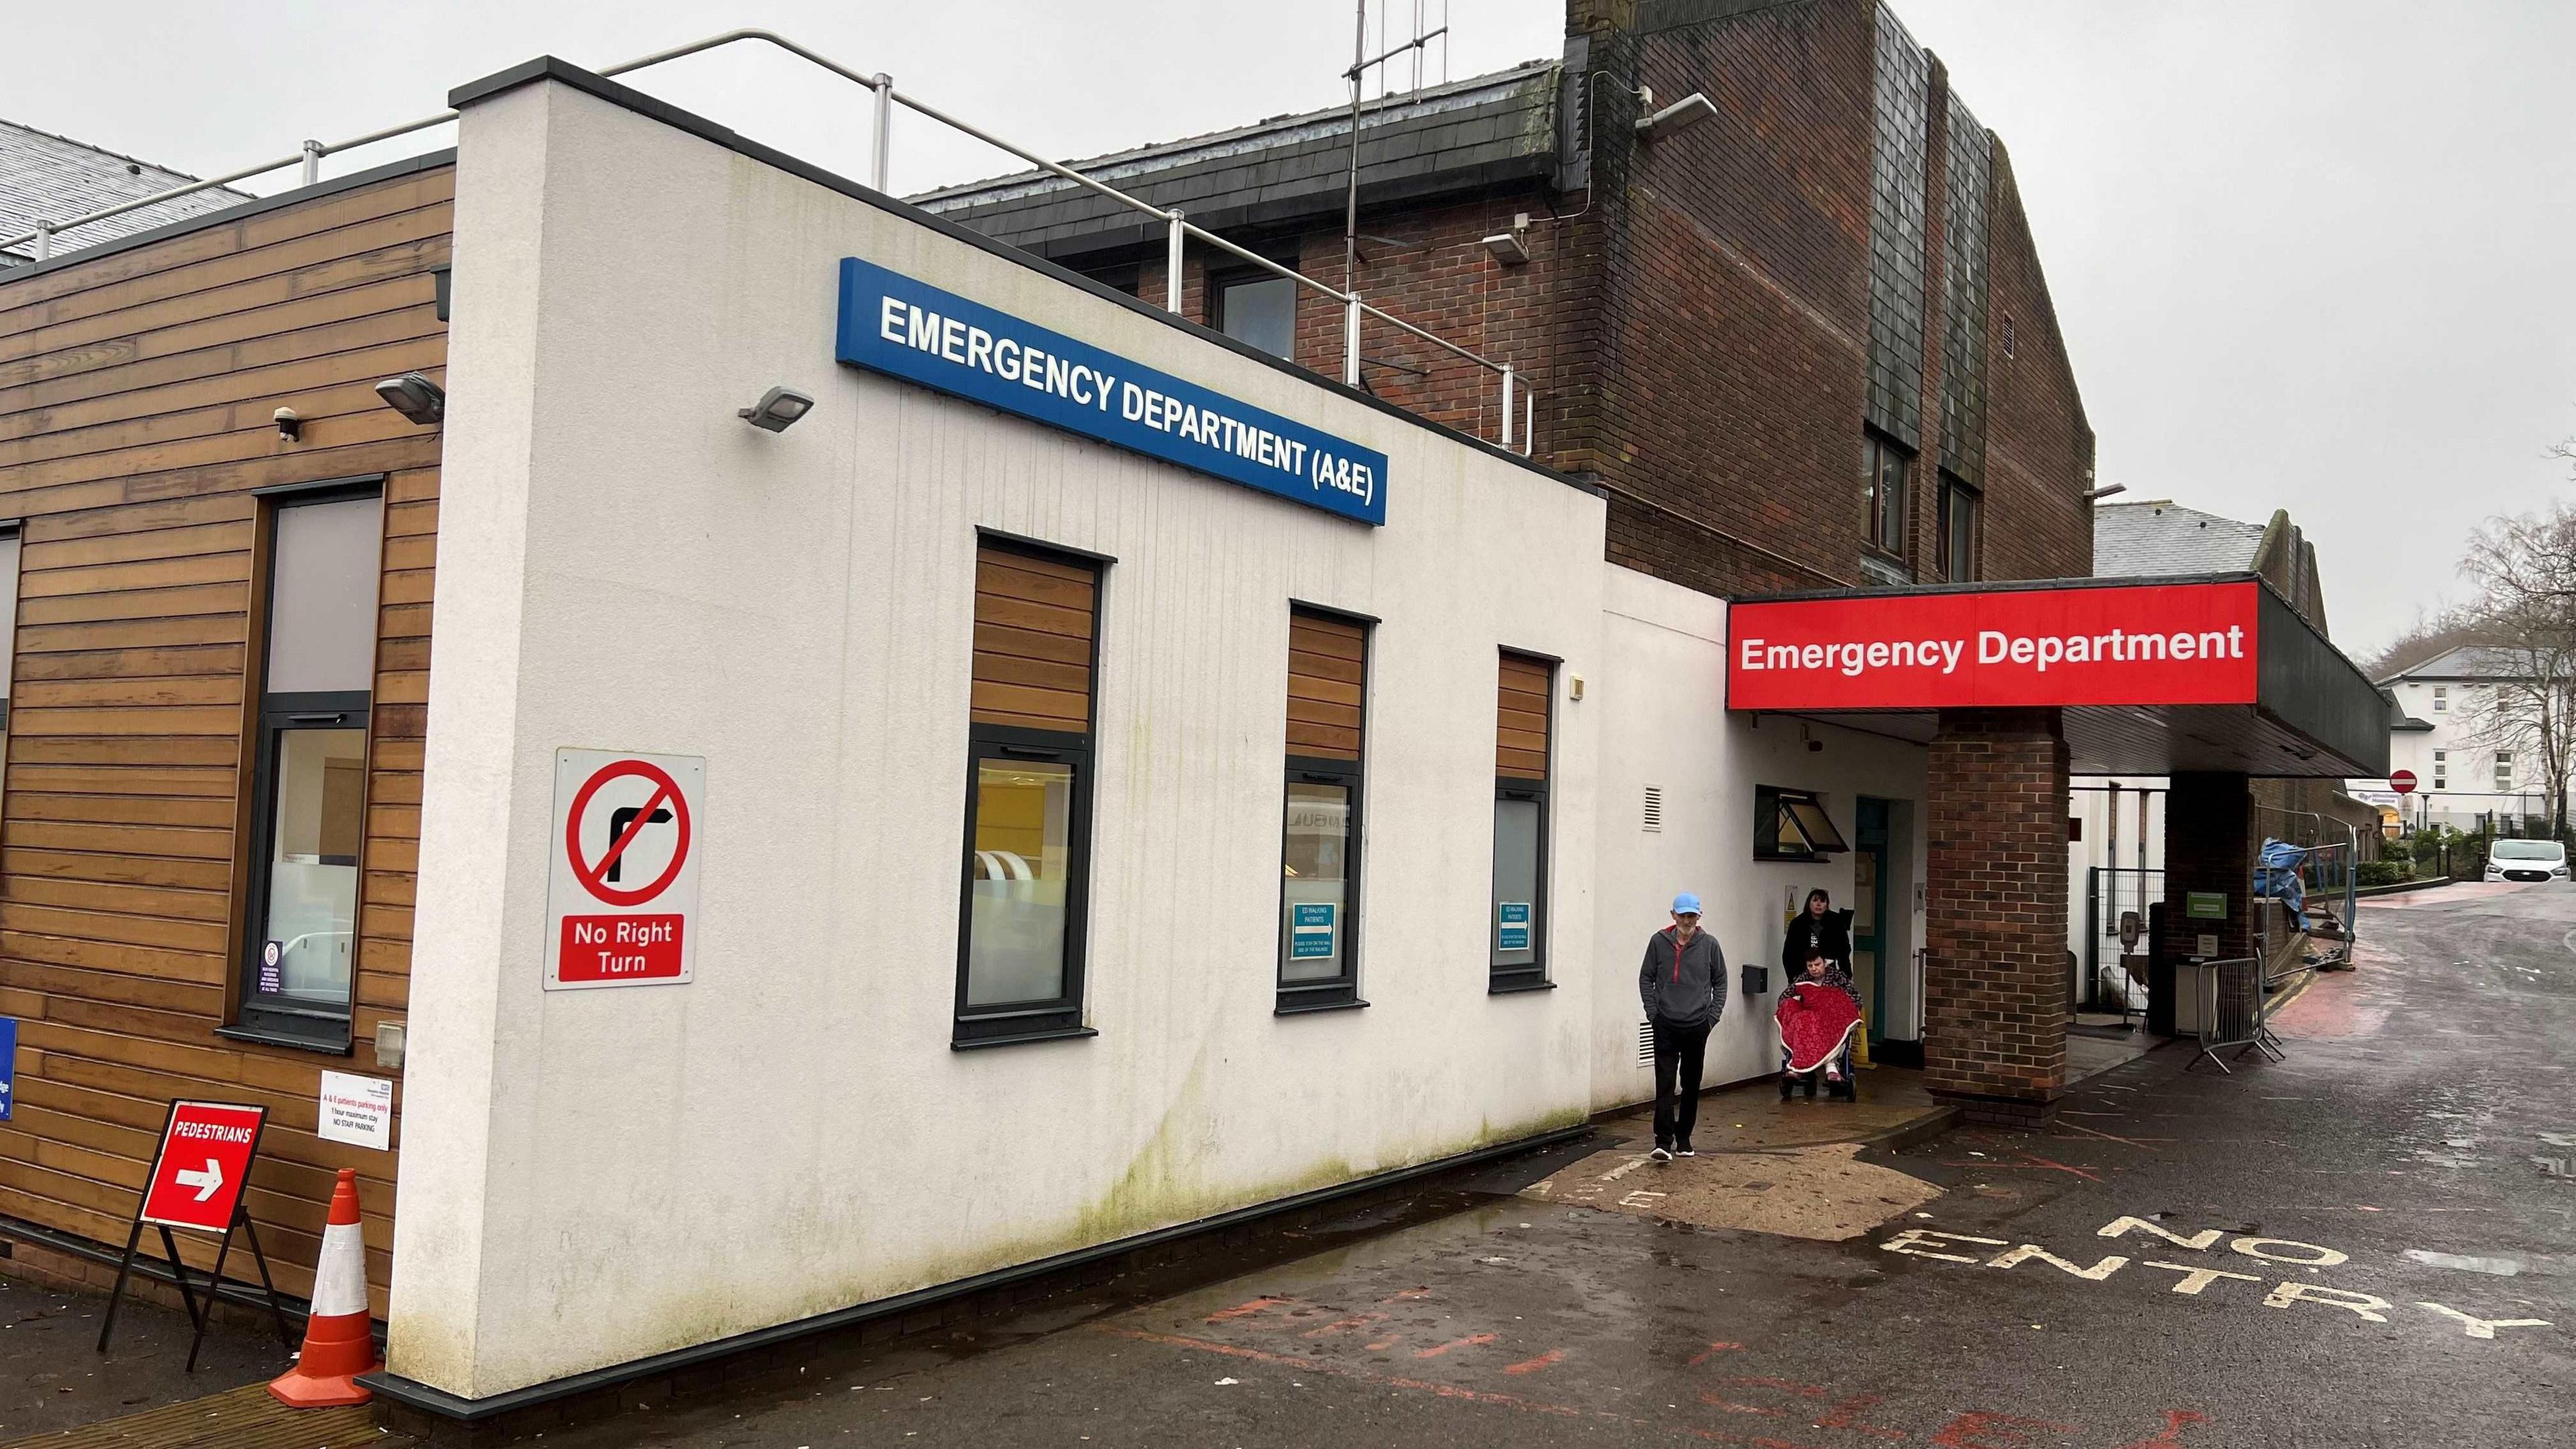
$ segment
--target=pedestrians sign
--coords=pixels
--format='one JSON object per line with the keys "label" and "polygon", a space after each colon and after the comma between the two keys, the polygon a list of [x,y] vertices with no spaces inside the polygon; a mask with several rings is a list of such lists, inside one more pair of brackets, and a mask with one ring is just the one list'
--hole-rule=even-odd
{"label": "pedestrians sign", "polygon": [[[179,1288],[194,1329],[186,1367],[192,1371],[220,1286],[235,1231],[247,1236],[280,1338],[291,1347],[293,1342],[254,1228],[242,1200],[264,1128],[265,1106],[180,1100],[172,1102],[102,1320],[98,1351],[106,1352],[121,1297],[147,1224],[156,1229],[171,1266],[169,1277]],[[216,1234],[221,1241],[204,1283],[195,1282],[171,1231],[175,1228]]]}
{"label": "pedestrians sign", "polygon": [[2401,769],[2393,772],[2388,778],[2390,787],[2401,796],[2413,792],[2417,787],[2417,778],[2413,772]]}
{"label": "pedestrians sign", "polygon": [[1499,907],[1499,919],[1496,949],[1504,951],[1529,950],[1531,907],[1528,902],[1500,902]]}
{"label": "pedestrians sign", "polygon": [[686,982],[692,978],[697,892],[697,821],[703,811],[703,758],[565,748],[558,750],[546,935],[546,990]]}
{"label": "pedestrians sign", "polygon": [[1291,942],[1290,953],[1292,959],[1316,959],[1333,957],[1335,949],[1337,907],[1334,903],[1292,902]]}
{"label": "pedestrians sign", "polygon": [[205,1102],[173,1102],[139,1215],[140,1222],[223,1234],[230,1226],[264,1126],[265,1107]]}

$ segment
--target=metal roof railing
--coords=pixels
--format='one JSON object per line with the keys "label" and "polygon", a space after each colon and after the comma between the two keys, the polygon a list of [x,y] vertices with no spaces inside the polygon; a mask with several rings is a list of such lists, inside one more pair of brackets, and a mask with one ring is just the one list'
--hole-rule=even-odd
{"label": "metal roof railing", "polygon": [[[870,185],[883,193],[889,185],[892,108],[898,104],[1164,224],[1168,228],[1165,309],[1180,313],[1185,247],[1190,237],[1332,299],[1344,310],[1343,382],[1355,386],[1360,383],[1362,317],[1368,315],[1497,376],[1501,392],[1498,444],[1529,454],[1536,395],[1522,390],[1513,364],[1491,360],[1364,300],[1358,292],[1337,289],[1189,222],[1182,208],[1159,208],[899,91],[888,73],[862,74],[770,30],[743,27],[602,69],[601,76],[614,77],[735,43],[749,41],[767,43],[869,90],[874,98]],[[37,263],[51,259],[54,235],[145,207],[293,167],[300,168],[300,185],[316,183],[323,158],[456,121],[459,112],[449,110],[337,142],[305,141],[295,154],[147,195],[61,221],[39,220],[32,231],[0,240],[0,250],[32,242]]]}

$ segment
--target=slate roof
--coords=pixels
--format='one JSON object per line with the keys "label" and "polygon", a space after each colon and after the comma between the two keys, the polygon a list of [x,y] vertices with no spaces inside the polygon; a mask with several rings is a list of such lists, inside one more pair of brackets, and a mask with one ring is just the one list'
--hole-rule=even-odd
{"label": "slate roof", "polygon": [[2400,681],[2471,680],[2532,677],[2537,671],[2525,667],[2509,649],[2472,645],[2456,647],[2380,681],[2383,685]]}
{"label": "slate roof", "polygon": [[[63,220],[192,181],[198,178],[0,119],[0,238],[30,232],[40,220]],[[218,188],[154,205],[55,235],[55,253],[106,241],[250,200],[251,194],[230,188]],[[0,253],[0,268],[33,261],[33,242]]]}
{"label": "slate roof", "polygon": [[2094,572],[2097,577],[2185,575],[2252,570],[2266,528],[2182,507],[2165,500],[2098,505],[2094,511]]}
{"label": "slate roof", "polygon": [[[1564,68],[1552,60],[1365,103],[1361,120],[1361,200],[1370,204],[1469,190],[1503,181],[1550,177],[1560,166],[1559,100]],[[1239,128],[1065,164],[1158,207],[1181,207],[1194,223],[1212,230],[1262,226],[1342,212],[1348,180],[1350,113],[1345,106],[1266,120]],[[1029,171],[915,195],[912,202],[1003,242],[1055,258],[1162,240],[1162,224],[1060,177]]]}

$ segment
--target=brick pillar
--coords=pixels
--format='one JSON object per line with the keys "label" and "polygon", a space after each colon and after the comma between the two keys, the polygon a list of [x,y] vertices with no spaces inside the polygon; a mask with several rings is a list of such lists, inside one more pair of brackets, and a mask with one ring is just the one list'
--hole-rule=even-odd
{"label": "brick pillar", "polygon": [[[2214,934],[2217,959],[2245,958],[2254,954],[2253,918],[2250,910],[2256,849],[2249,777],[2231,773],[2187,773],[2172,775],[2166,809],[2164,895],[2167,954],[2172,959],[2202,956],[2197,937]],[[2226,903],[2224,920],[2193,919],[2188,912],[2188,896],[2194,892],[2223,894]]]}
{"label": "brick pillar", "polygon": [[2025,1128],[2048,1123],[2064,1086],[2067,1019],[2068,753],[2056,709],[1942,711],[1928,760],[1928,946],[1924,1041],[1927,1087],[1935,1097],[1962,1105],[1971,1121]]}

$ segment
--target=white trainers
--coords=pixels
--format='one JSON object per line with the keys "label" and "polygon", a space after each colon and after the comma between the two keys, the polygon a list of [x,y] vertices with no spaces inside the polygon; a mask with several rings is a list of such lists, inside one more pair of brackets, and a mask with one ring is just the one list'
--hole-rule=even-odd
{"label": "white trainers", "polygon": [[1653,1147],[1649,1155],[1650,1159],[1659,1163],[1671,1161],[1674,1154],[1668,1147],[1659,1143]]}

